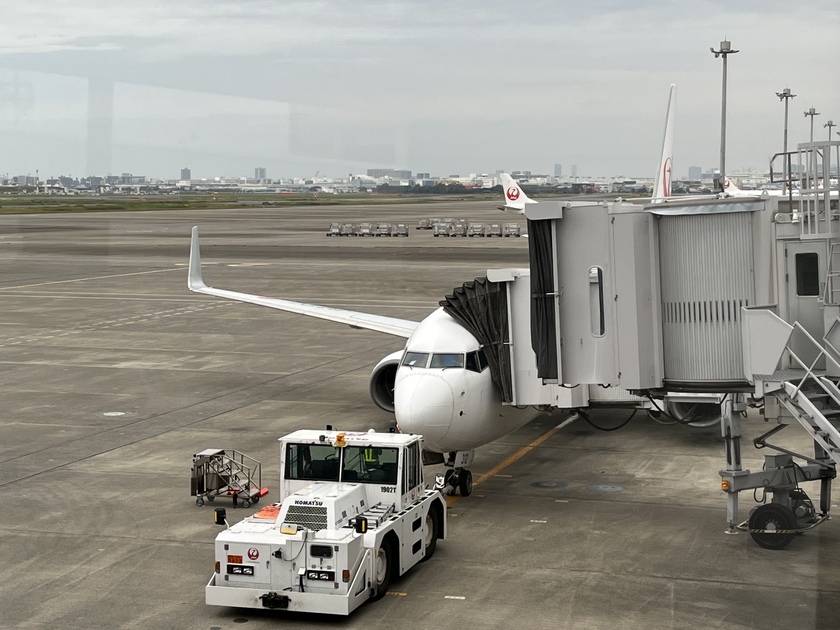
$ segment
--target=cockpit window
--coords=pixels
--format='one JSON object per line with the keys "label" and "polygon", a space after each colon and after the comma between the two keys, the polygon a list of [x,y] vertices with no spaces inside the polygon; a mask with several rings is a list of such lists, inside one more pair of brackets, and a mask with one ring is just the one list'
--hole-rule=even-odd
{"label": "cockpit window", "polygon": [[480,373],[489,365],[483,350],[480,350],[466,354],[466,368],[467,370]]}
{"label": "cockpit window", "polygon": [[423,368],[427,366],[429,355],[428,353],[410,352],[406,352],[401,365],[405,366]]}
{"label": "cockpit window", "polygon": [[464,355],[459,353],[458,354],[452,353],[437,353],[432,355],[430,366],[432,368],[464,368]]}

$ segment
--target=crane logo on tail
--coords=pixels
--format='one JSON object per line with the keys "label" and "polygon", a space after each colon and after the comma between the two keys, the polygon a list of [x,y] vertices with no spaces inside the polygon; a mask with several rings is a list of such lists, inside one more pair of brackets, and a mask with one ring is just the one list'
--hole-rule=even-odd
{"label": "crane logo on tail", "polygon": [[662,181],[663,185],[662,196],[665,197],[671,197],[671,179],[672,173],[671,158],[667,157],[663,166]]}
{"label": "crane logo on tail", "polygon": [[512,201],[516,201],[519,197],[520,196],[520,192],[518,188],[513,187],[509,189],[508,188],[506,195],[508,199]]}

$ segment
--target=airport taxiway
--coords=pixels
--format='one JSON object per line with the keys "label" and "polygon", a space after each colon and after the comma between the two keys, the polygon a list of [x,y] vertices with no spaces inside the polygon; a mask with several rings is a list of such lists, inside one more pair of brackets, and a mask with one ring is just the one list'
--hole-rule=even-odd
{"label": "airport taxiway", "polygon": [[[402,347],[402,340],[323,321],[189,293],[185,286],[190,227],[200,225],[205,281],[214,286],[419,320],[450,290],[494,267],[528,266],[527,239],[441,239],[414,229],[420,217],[451,216],[503,223],[511,219],[488,201],[437,204],[1,216],[0,221],[0,373],[3,405],[0,432],[0,548],[4,577],[0,582],[0,628],[254,629],[284,627],[629,629],[840,628],[840,524],[831,520],[778,553],[758,548],[746,534],[725,536],[725,506],[717,472],[724,465],[722,439],[714,432],[659,425],[640,412],[623,430],[601,433],[579,419],[560,427],[568,414],[547,415],[479,451],[472,469],[477,483],[472,497],[450,499],[449,538],[438,545],[435,556],[392,584],[389,597],[366,605],[347,619],[206,607],[203,593],[213,565],[212,504],[198,509],[189,491],[191,455],[207,448],[234,448],[263,462],[263,484],[276,493],[277,437],[296,428],[388,429],[392,416],[375,408],[368,395],[368,374],[379,358]],[[328,238],[325,234],[330,221],[410,222],[410,238]],[[762,456],[753,452],[748,441],[765,426],[753,415],[745,424],[745,464],[760,469]],[[601,412],[592,419],[608,427],[621,423],[627,412]],[[234,520],[255,510],[236,510],[220,499]],[[752,502],[742,496],[742,516]]]}

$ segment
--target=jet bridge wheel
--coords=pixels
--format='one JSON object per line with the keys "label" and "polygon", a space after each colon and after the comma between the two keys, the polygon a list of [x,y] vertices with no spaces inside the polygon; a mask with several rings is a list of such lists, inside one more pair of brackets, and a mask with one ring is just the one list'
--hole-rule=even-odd
{"label": "jet bridge wheel", "polygon": [[756,543],[763,548],[776,550],[784,548],[794,540],[795,536],[796,519],[793,513],[787,506],[776,503],[768,503],[760,506],[751,513],[748,524],[751,536]]}

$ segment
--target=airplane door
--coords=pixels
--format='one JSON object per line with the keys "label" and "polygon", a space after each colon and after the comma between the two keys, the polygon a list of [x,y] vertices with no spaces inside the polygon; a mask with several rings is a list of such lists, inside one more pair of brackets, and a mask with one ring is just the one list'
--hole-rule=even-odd
{"label": "airplane door", "polygon": [[[795,241],[785,244],[785,274],[789,321],[796,321],[807,330],[809,334],[819,341],[824,337],[823,305],[820,300],[824,288],[826,252],[826,244],[822,241],[803,242]],[[817,356],[818,350],[808,341],[795,334],[792,340],[793,351],[802,359],[809,363]]]}

